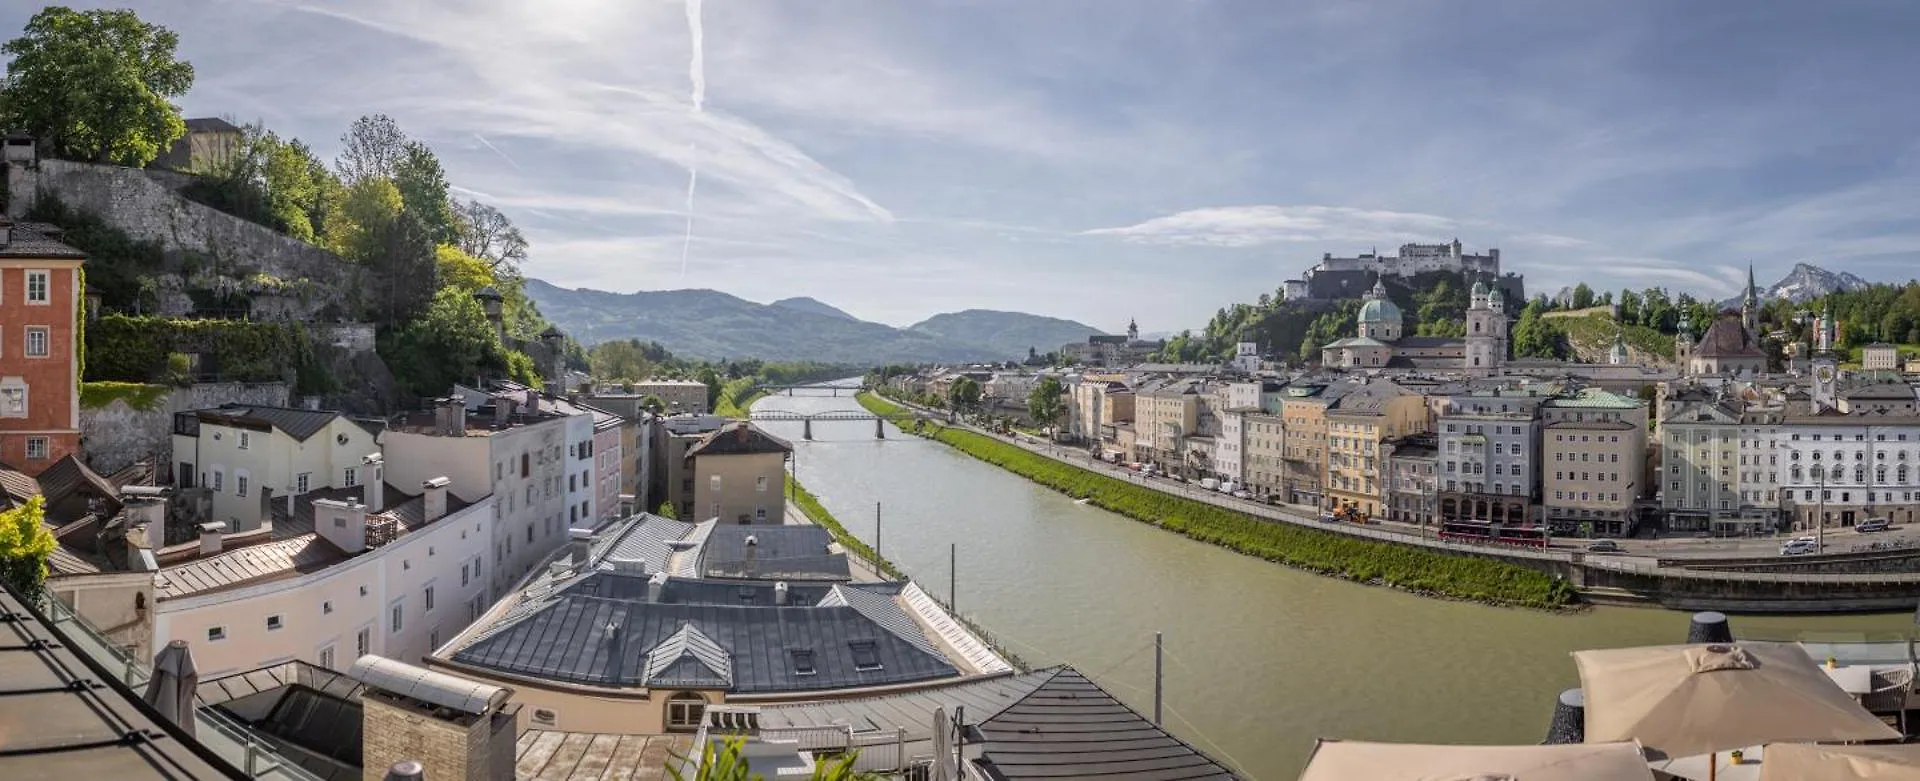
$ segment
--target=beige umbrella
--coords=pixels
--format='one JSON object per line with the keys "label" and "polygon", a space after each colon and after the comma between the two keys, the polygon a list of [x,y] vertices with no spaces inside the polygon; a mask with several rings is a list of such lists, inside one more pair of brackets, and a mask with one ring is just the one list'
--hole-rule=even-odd
{"label": "beige umbrella", "polygon": [[1574,653],[1586,699],[1586,741],[1638,740],[1672,758],[1781,742],[1834,742],[1894,739],[1900,736],[1833,683],[1798,645],[1787,643],[1752,642],[1720,645],[1685,645],[1582,651]]}
{"label": "beige umbrella", "polygon": [[173,640],[156,656],[151,677],[144,693],[144,700],[191,737],[195,734],[195,696],[198,680],[197,671],[186,641]]}
{"label": "beige umbrella", "polygon": [[1650,781],[1655,778],[1635,741],[1529,746],[1475,746],[1400,744],[1357,741],[1320,740],[1299,781],[1634,781]]}
{"label": "beige umbrella", "polygon": [[1783,743],[1766,746],[1761,767],[1761,781],[1920,781],[1920,745],[1881,745],[1859,746],[1790,744]]}

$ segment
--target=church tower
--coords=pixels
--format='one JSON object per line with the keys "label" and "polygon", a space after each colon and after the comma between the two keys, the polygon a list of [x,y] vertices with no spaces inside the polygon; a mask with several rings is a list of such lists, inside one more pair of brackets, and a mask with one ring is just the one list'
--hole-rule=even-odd
{"label": "church tower", "polygon": [[1129,342],[1138,341],[1139,337],[1139,329],[1136,321],[1130,318],[1129,324],[1127,330],[1127,334]]}
{"label": "church tower", "polygon": [[1748,283],[1744,295],[1742,303],[1742,322],[1749,336],[1756,345],[1760,342],[1760,310],[1757,287],[1754,277],[1753,267],[1750,262]]}
{"label": "church tower", "polygon": [[1476,282],[1472,290],[1469,309],[1466,314],[1465,360],[1463,368],[1470,373],[1484,375],[1496,374],[1508,357],[1508,324],[1504,306],[1504,296],[1497,288],[1490,288],[1483,282]]}
{"label": "church tower", "polygon": [[1815,345],[1809,364],[1813,380],[1811,395],[1815,411],[1822,411],[1836,408],[1837,358],[1833,352],[1835,332],[1830,303],[1815,320]]}

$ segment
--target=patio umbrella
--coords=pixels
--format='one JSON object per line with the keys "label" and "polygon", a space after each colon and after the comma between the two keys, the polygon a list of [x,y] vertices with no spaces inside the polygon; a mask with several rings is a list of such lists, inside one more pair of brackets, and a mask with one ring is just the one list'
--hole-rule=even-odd
{"label": "patio umbrella", "polygon": [[195,698],[198,676],[187,642],[174,639],[155,657],[153,671],[143,697],[146,702],[191,737],[195,731]]}
{"label": "patio umbrella", "polygon": [[1636,741],[1532,746],[1470,746],[1379,743],[1322,739],[1317,745],[1299,781],[1475,781],[1479,779],[1500,779],[1504,781],[1649,781],[1655,778]]}
{"label": "patio umbrella", "polygon": [[1574,653],[1586,698],[1586,740],[1594,741],[1638,740],[1672,758],[1781,742],[1863,741],[1899,738],[1898,732],[1887,726],[1834,684],[1798,645],[1787,643],[1748,642],[1735,644],[1687,645],[1582,651]]}
{"label": "patio umbrella", "polygon": [[1920,745],[1816,745],[1783,743],[1766,746],[1761,767],[1761,781],[1806,781],[1814,779],[1821,781],[1920,781]]}

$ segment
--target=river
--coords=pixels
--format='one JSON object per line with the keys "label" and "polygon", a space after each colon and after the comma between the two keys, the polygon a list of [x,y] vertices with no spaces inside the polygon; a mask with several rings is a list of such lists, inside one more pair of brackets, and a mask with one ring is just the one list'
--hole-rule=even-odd
{"label": "river", "polygon": [[[1689,615],[1650,609],[1600,608],[1564,615],[1438,600],[1312,575],[1196,542],[1066,498],[942,445],[889,428],[887,440],[875,440],[870,422],[813,423],[814,442],[803,441],[797,421],[760,424],[794,442],[798,477],[845,525],[869,543],[875,543],[875,502],[881,503],[880,551],[936,594],[949,590],[949,545],[958,544],[957,606],[1030,664],[1071,663],[1143,713],[1152,709],[1153,632],[1165,632],[1165,720],[1176,733],[1259,779],[1295,778],[1318,737],[1419,742],[1536,743],[1543,739],[1554,695],[1578,682],[1569,651],[1591,648],[1683,642]],[[1732,618],[1735,635],[1763,637],[1888,638],[1913,629],[1911,615]],[[847,391],[836,397],[806,391],[759,400],[754,409],[804,412],[860,409]]]}

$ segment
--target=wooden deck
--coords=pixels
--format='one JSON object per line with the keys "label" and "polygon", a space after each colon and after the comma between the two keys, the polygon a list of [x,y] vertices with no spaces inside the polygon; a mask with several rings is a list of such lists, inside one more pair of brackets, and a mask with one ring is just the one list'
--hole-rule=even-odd
{"label": "wooden deck", "polygon": [[693,744],[693,734],[649,735],[623,735],[536,730],[523,733],[517,741],[516,778],[527,781],[649,781],[668,778],[666,767],[673,754],[685,754]]}

